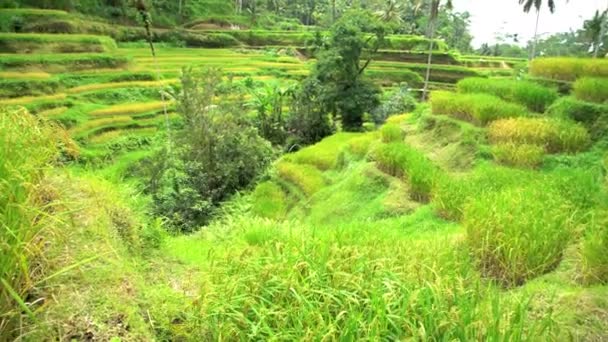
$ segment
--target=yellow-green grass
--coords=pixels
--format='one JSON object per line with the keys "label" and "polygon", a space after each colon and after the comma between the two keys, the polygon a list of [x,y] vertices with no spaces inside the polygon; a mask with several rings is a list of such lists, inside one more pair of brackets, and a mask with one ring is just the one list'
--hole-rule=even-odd
{"label": "yellow-green grass", "polygon": [[47,118],[51,118],[54,116],[60,115],[66,112],[70,108],[62,106],[60,107],[52,108],[50,109],[38,112],[37,115],[43,117]]}
{"label": "yellow-green grass", "polygon": [[548,153],[571,152],[578,152],[586,149],[590,143],[590,136],[584,126],[573,122],[560,119],[548,118],[531,118],[513,118],[495,121],[488,128],[488,134],[489,140],[493,143],[503,143],[530,144],[543,147]]}
{"label": "yellow-green grass", "polygon": [[386,121],[387,124],[401,124],[408,119],[411,115],[406,113],[407,114],[393,115],[388,117]]}
{"label": "yellow-green grass", "polygon": [[281,219],[287,214],[287,196],[280,186],[273,182],[267,181],[257,185],[252,195],[252,209],[253,213],[261,217],[273,219]]}
{"label": "yellow-green grass", "polygon": [[169,101],[158,101],[156,102],[139,103],[125,104],[117,105],[102,109],[99,109],[91,112],[90,115],[95,117],[104,116],[133,115],[136,114],[140,114],[148,112],[161,110],[165,108],[170,109],[174,103]]}
{"label": "yellow-green grass", "polygon": [[480,125],[485,125],[495,120],[504,118],[524,116],[528,114],[527,109],[521,105],[507,102],[495,96],[486,94],[463,94],[444,91],[433,91],[430,100],[433,114],[443,115],[448,115]]}
{"label": "yellow-green grass", "polygon": [[378,139],[378,135],[377,131],[373,131],[375,132],[370,132],[349,141],[347,145],[347,150],[352,154],[360,158],[366,156],[372,147],[373,144],[379,141]]}
{"label": "yellow-green grass", "polygon": [[160,88],[167,85],[178,83],[180,81],[177,79],[167,79],[169,80],[155,81],[140,81],[120,82],[104,83],[90,84],[76,87],[68,89],[66,93],[72,94],[88,92],[108,89],[125,88],[135,87],[142,88],[151,88],[158,87]]}
{"label": "yellow-green grass", "polygon": [[582,257],[583,275],[585,283],[590,284],[608,284],[608,213],[605,209],[595,213],[591,219],[586,231],[582,246]]}
{"label": "yellow-green grass", "polygon": [[382,142],[387,143],[402,141],[404,137],[404,132],[398,124],[386,123],[380,130],[381,138]]}
{"label": "yellow-green grass", "polygon": [[30,54],[34,53],[38,54],[43,53],[76,53],[91,52],[95,53],[110,52],[116,50],[116,43],[111,37],[89,35],[75,34],[54,34],[32,33],[0,33],[0,53],[19,53]]}
{"label": "yellow-green grass", "polygon": [[97,128],[114,124],[124,123],[131,122],[135,121],[129,116],[117,116],[113,117],[91,120],[86,122],[71,129],[70,133],[75,136],[79,135],[81,133]]}
{"label": "yellow-green grass", "polygon": [[608,79],[592,77],[584,77],[577,80],[573,85],[573,93],[576,98],[580,100],[603,104],[608,101]]}
{"label": "yellow-green grass", "polygon": [[305,195],[310,196],[314,194],[325,186],[326,186],[326,182],[321,171],[312,165],[306,164],[298,164],[286,161],[279,161],[276,165],[276,172],[279,177],[297,186]]}
{"label": "yellow-green grass", "polygon": [[525,168],[535,168],[541,165],[545,152],[544,147],[536,145],[530,144],[501,143],[492,147],[492,153],[496,161],[504,165]]}
{"label": "yellow-green grass", "polygon": [[343,147],[351,140],[360,137],[361,133],[339,133],[331,136],[312,146],[307,147],[293,154],[287,154],[283,160],[299,164],[309,164],[323,171],[335,168],[338,162],[338,158]]}
{"label": "yellow-green grass", "polygon": [[132,135],[137,136],[148,136],[156,134],[158,131],[158,127],[147,127],[145,128],[136,128],[121,130],[116,130],[107,132],[91,137],[88,141],[93,144],[104,144],[112,141],[124,136]]}
{"label": "yellow-green grass", "polygon": [[574,81],[581,77],[608,77],[608,60],[604,59],[578,58],[558,57],[553,58],[538,58],[533,60],[530,64],[530,73],[534,76],[559,80],[566,81]]}
{"label": "yellow-green grass", "polygon": [[62,94],[49,95],[41,96],[30,96],[17,98],[7,99],[0,99],[0,105],[7,105],[5,106],[14,105],[24,105],[42,101],[52,101],[63,100],[67,98],[67,94],[60,93]]}
{"label": "yellow-green grass", "polygon": [[52,75],[48,73],[44,72],[0,72],[0,79],[47,79],[51,77],[52,77]]}

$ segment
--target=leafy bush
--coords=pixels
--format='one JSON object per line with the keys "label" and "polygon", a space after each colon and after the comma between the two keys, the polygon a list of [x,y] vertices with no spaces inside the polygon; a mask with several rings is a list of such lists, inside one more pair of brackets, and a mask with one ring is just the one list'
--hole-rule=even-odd
{"label": "leafy bush", "polygon": [[492,147],[492,152],[496,160],[500,163],[505,165],[526,168],[536,168],[541,164],[545,153],[545,149],[542,146],[527,144],[502,143]]}
{"label": "leafy bush", "polygon": [[157,155],[152,167],[149,188],[155,203],[155,212],[159,215],[169,217],[176,228],[182,231],[191,231],[208,222],[213,217],[214,209],[238,190],[248,187],[268,166],[273,154],[270,144],[259,136],[257,131],[243,115],[243,104],[227,101],[221,96],[216,96],[215,89],[221,82],[222,75],[217,70],[207,70],[200,74],[196,74],[189,69],[185,69],[181,78],[181,89],[173,91],[177,102],[178,112],[182,115],[184,122],[183,129],[177,133],[174,148],[170,151],[163,151]]}
{"label": "leafy bush", "polygon": [[431,94],[430,100],[433,114],[445,114],[472,122],[476,124],[485,125],[495,120],[505,118],[523,116],[527,114],[527,109],[520,105],[506,102],[495,96],[484,94],[461,94],[443,91],[436,91]]}
{"label": "leafy bush", "polygon": [[557,119],[541,118],[511,118],[493,122],[488,129],[488,136],[490,141],[496,143],[509,143],[538,145],[544,148],[550,153],[567,152],[577,152],[586,149],[590,143],[590,137],[586,129],[579,124],[569,121]]}
{"label": "leafy bush", "polygon": [[376,124],[383,124],[391,115],[407,113],[413,111],[416,107],[416,100],[412,95],[407,84],[401,84],[399,88],[388,95],[388,98],[378,107],[371,112],[373,119]]}
{"label": "leafy bush", "polygon": [[575,97],[581,100],[586,101],[603,104],[608,100],[608,79],[584,77],[579,79],[574,83],[573,88],[573,93]]}
{"label": "leafy bush", "polygon": [[401,142],[395,142],[387,144],[381,144],[375,147],[371,153],[371,157],[377,164],[380,169],[389,174],[396,177],[404,177],[409,184],[412,198],[419,201],[427,201],[435,183],[441,175],[440,169],[433,164],[424,154]]}
{"label": "leafy bush", "polygon": [[566,81],[574,81],[579,78],[584,76],[595,77],[608,77],[608,60],[602,59],[556,57],[558,58],[538,58],[533,60],[530,64],[530,73],[535,76]]}
{"label": "leafy bush", "polygon": [[303,164],[297,164],[285,161],[281,161],[276,164],[276,170],[279,177],[294,184],[304,192],[307,196],[311,196],[325,186],[325,180],[322,174],[318,169],[311,165]]}
{"label": "leafy bush", "polygon": [[533,82],[510,79],[467,78],[458,82],[457,87],[459,92],[464,93],[485,93],[499,97],[506,101],[515,102],[526,106],[529,110],[541,113],[559,97],[556,90],[545,87]]}
{"label": "leafy bush", "polygon": [[280,219],[287,213],[287,199],[285,194],[279,185],[269,181],[267,181],[258,185],[252,195],[252,210],[257,216],[274,219]]}
{"label": "leafy bush", "polygon": [[543,187],[531,186],[523,188],[516,188],[477,196],[465,206],[463,224],[467,232],[467,241],[482,273],[497,280],[507,286],[515,286],[523,284],[528,280],[553,270],[561,260],[564,251],[572,236],[575,223],[566,203],[559,194]]}
{"label": "leafy bush", "polygon": [[403,140],[404,134],[400,126],[395,124],[386,124],[380,129],[381,137],[382,141],[385,143],[398,142]]}

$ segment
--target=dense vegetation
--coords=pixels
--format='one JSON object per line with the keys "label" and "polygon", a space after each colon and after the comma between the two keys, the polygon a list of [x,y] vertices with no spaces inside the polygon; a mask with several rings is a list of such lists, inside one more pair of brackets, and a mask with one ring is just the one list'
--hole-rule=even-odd
{"label": "dense vegetation", "polygon": [[[351,1],[88,0],[82,1],[0,0],[0,340],[198,341],[203,340],[493,340],[604,340],[608,338],[608,201],[608,73],[601,33],[594,35],[601,12],[576,35],[589,34],[595,58],[580,58],[587,53],[572,52],[569,57],[526,59],[471,55],[468,14],[453,10],[450,1]],[[527,10],[546,2],[524,1]],[[543,40],[531,50],[544,51]]]}

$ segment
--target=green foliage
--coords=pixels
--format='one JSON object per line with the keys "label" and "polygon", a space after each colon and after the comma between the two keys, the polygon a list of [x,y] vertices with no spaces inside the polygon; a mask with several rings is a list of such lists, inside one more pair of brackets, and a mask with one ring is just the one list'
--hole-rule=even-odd
{"label": "green foliage", "polygon": [[9,69],[41,68],[47,70],[57,69],[62,70],[69,69],[73,71],[90,69],[113,68],[125,67],[129,63],[129,59],[126,57],[103,54],[53,54],[51,55],[37,55],[33,56],[15,55],[8,55],[0,56],[0,70]]}
{"label": "green foliage", "polygon": [[401,84],[399,88],[388,94],[386,100],[382,101],[382,104],[372,111],[371,114],[375,123],[380,124],[384,123],[391,115],[408,113],[412,111],[416,108],[416,101],[414,97],[411,93],[408,87],[408,84]]}
{"label": "green foliage", "polygon": [[574,83],[573,88],[573,93],[576,98],[580,100],[592,102],[601,104],[605,104],[608,100],[608,80],[600,78],[583,77],[585,78],[580,78]]}
{"label": "green foliage", "polygon": [[510,102],[515,102],[526,106],[529,110],[537,112],[543,113],[547,107],[551,105],[558,97],[557,91],[544,87],[533,82],[510,79],[495,79],[473,78],[468,78],[458,82],[457,88],[459,92],[466,93],[484,93],[496,96]]}
{"label": "green foliage", "polygon": [[581,125],[571,121],[547,118],[512,118],[493,122],[488,129],[488,134],[489,140],[495,143],[505,143],[528,144],[536,145],[542,147],[549,153],[570,152],[584,151],[590,144],[590,137],[586,129]]}
{"label": "green foliage", "polygon": [[508,286],[518,286],[529,280],[554,269],[560,261],[574,231],[575,223],[568,210],[568,205],[561,196],[550,189],[538,187],[516,188],[478,196],[469,202],[464,209],[463,224],[467,232],[467,242],[483,274],[493,278]]}
{"label": "green foliage", "polygon": [[492,152],[496,160],[500,163],[505,165],[526,168],[536,168],[541,164],[546,150],[541,146],[530,144],[501,143],[492,147]]}
{"label": "green foliage", "polygon": [[402,141],[404,137],[404,133],[400,126],[396,124],[389,124],[384,125],[380,130],[381,138],[382,142],[387,143],[398,142]]}
{"label": "green foliage", "polygon": [[457,118],[466,120],[479,125],[485,125],[495,120],[512,117],[525,116],[528,112],[524,106],[507,102],[495,96],[484,94],[460,94],[443,91],[432,92],[430,101],[433,114],[446,114]]}
{"label": "green foliage", "polygon": [[56,92],[62,87],[58,80],[54,79],[37,80],[33,79],[2,79],[0,82],[0,98],[11,97],[33,96],[47,94],[52,94]]}
{"label": "green foliage", "polygon": [[600,212],[593,217],[588,227],[583,241],[582,252],[583,275],[586,282],[593,284],[604,284],[608,283],[608,224],[606,212]]}
{"label": "green foliage", "polygon": [[317,192],[326,185],[326,182],[321,171],[313,166],[306,164],[297,164],[286,161],[280,161],[276,166],[277,175],[281,178],[297,186],[305,195],[310,196]]}
{"label": "green foliage", "polygon": [[530,64],[530,73],[534,76],[560,80],[567,81],[574,81],[581,77],[608,77],[608,60],[602,59],[562,58],[538,58],[533,60]]}
{"label": "green foliage", "polygon": [[560,119],[573,120],[582,123],[588,130],[592,140],[596,141],[602,139],[608,131],[608,105],[591,103],[578,100],[573,97],[562,97],[557,101],[547,110],[547,114]]}
{"label": "green foliage", "polygon": [[254,127],[242,115],[242,104],[232,104],[221,98],[216,99],[216,88],[221,82],[221,74],[215,70],[207,70],[199,74],[187,69],[183,69],[181,89],[175,93],[179,113],[184,117],[184,128],[179,132],[176,146],[170,151],[164,151],[156,156],[151,175],[149,189],[155,201],[155,213],[172,219],[172,223],[178,230],[191,231],[206,223],[212,218],[215,207],[237,191],[250,185],[266,168],[270,161],[272,154],[270,144],[261,138]]}
{"label": "green foliage", "polygon": [[273,182],[267,181],[258,185],[253,193],[251,198],[252,202],[252,209],[253,213],[261,217],[276,219],[281,219],[286,215],[287,209],[287,199],[285,194],[281,187]]}
{"label": "green foliage", "polygon": [[288,154],[283,157],[283,160],[293,162],[299,164],[307,164],[315,166],[319,170],[325,171],[337,168],[342,148],[352,140],[362,136],[360,133],[348,133],[342,132],[329,136],[313,146],[309,146],[292,154]]}
{"label": "green foliage", "polygon": [[108,53],[116,50],[116,44],[113,39],[108,37],[87,35],[61,35],[35,34],[24,34],[0,33],[0,53],[21,53],[30,54],[35,53],[39,54],[50,53]]}
{"label": "green foliage", "polygon": [[412,198],[419,201],[428,201],[435,183],[441,178],[442,174],[441,170],[436,166],[422,153],[404,143],[398,142],[377,145],[371,153],[371,157],[377,164],[380,169],[389,174],[396,177],[400,177],[404,176],[410,188]]}
{"label": "green foliage", "polygon": [[316,79],[307,78],[296,90],[294,98],[291,104],[291,115],[288,120],[287,126],[293,134],[295,138],[291,143],[292,146],[313,144],[319,141],[333,133],[334,129],[324,105],[318,100],[327,94],[324,94],[324,86]]}
{"label": "green foliage", "polygon": [[45,188],[44,179],[46,170],[56,156],[55,141],[52,130],[42,124],[25,110],[9,110],[1,109],[0,114],[0,154],[0,206],[4,209],[0,210],[0,244],[2,248],[2,258],[0,258],[0,309],[3,313],[0,323],[0,330],[3,336],[10,339],[17,327],[22,314],[33,316],[31,309],[25,304],[26,296],[38,280],[33,272],[40,272],[34,265],[45,251],[37,235],[44,229],[52,229],[54,222],[48,219],[48,210],[52,209],[49,201],[53,200],[53,189]]}

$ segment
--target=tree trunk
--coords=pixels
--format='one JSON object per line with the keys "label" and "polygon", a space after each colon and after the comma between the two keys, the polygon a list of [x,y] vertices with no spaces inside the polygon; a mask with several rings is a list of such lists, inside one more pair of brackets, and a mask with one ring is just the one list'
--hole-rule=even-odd
{"label": "tree trunk", "polygon": [[532,60],[536,57],[536,53],[538,41],[538,30],[540,14],[540,9],[537,9],[537,15],[535,29],[533,46],[532,47],[532,51],[530,56],[530,60]]}
{"label": "tree trunk", "polygon": [[434,40],[435,22],[436,18],[429,21],[429,39],[430,39],[426,73],[422,97],[422,101],[426,101],[429,86],[430,76],[432,64],[432,60],[434,44]]}

